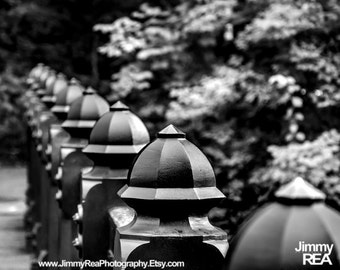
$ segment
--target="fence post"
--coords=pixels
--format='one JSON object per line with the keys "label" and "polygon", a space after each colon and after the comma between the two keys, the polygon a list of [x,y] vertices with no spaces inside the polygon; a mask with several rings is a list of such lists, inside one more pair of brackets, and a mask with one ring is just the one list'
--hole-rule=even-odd
{"label": "fence post", "polygon": [[[75,88],[75,79],[71,79],[67,87],[64,87],[65,77],[60,75],[60,82],[56,81],[50,93],[56,93],[55,96],[50,95],[48,99],[45,99],[50,105],[55,104],[51,109],[54,115],[57,117],[58,121],[50,124],[48,131],[48,143],[45,152],[47,163],[45,168],[48,175],[47,181],[49,186],[48,205],[48,210],[47,214],[48,220],[48,228],[47,245],[48,249],[47,258],[48,261],[58,261],[58,252],[59,226],[60,211],[56,200],[55,199],[55,195],[57,191],[57,186],[54,177],[56,175],[60,160],[60,148],[62,143],[69,139],[69,135],[61,126],[62,121],[64,121],[66,117],[71,104],[76,99],[81,96],[84,89],[78,82]],[[62,113],[58,112],[62,109]]]}
{"label": "fence post", "polygon": [[[120,102],[117,102],[110,107],[110,112],[106,113],[98,120],[91,133],[89,143],[82,151],[93,161],[94,165],[91,171],[82,174],[82,192],[83,204],[78,206],[78,213],[74,216],[74,220],[78,223],[79,235],[74,243],[79,247],[81,256],[84,262],[86,260],[94,261],[107,260],[110,243],[110,226],[108,216],[108,210],[112,207],[128,207],[119,197],[116,193],[126,184],[128,171],[134,159],[138,153],[150,140],[148,132],[144,124],[136,115],[131,112],[127,106]],[[101,269],[113,269],[102,266]],[[83,269],[91,269],[87,267]]]}
{"label": "fence post", "polygon": [[41,166],[39,170],[39,196],[40,220],[40,224],[37,237],[38,249],[36,260],[32,264],[32,268],[38,267],[37,262],[46,260],[48,257],[48,238],[50,226],[49,215],[49,208],[51,200],[51,194],[50,175],[49,173],[51,164],[50,161],[50,153],[51,151],[49,141],[49,129],[52,124],[58,123],[58,120],[47,107],[49,107],[54,103],[53,100],[47,100],[46,97],[53,98],[53,96],[50,96],[49,90],[52,94],[58,92],[53,89],[58,89],[58,84],[56,84],[56,76],[54,70],[49,70],[48,75],[44,80],[45,88],[45,92],[43,96],[42,89],[41,87],[41,99],[46,106],[37,116],[36,134],[37,152],[38,152]]}
{"label": "fence post", "polygon": [[48,241],[47,243],[48,235],[49,224],[48,215],[49,211],[50,185],[48,170],[49,163],[48,152],[51,151],[48,146],[48,137],[49,129],[50,125],[57,122],[56,117],[49,111],[44,110],[38,115],[37,132],[37,151],[39,155],[40,163],[41,164],[39,172],[39,196],[40,212],[41,210],[40,218],[41,224],[38,236],[39,250],[39,254],[36,260],[41,261],[46,260],[48,252]]}
{"label": "fence post", "polygon": [[36,167],[37,163],[35,146],[33,133],[35,128],[36,120],[34,117],[37,109],[41,109],[42,105],[39,100],[35,93],[39,87],[40,82],[39,79],[44,68],[44,64],[39,64],[33,68],[26,82],[29,88],[27,92],[25,93],[25,97],[23,101],[25,109],[25,115],[27,126],[26,125],[27,145],[27,154],[28,158],[27,169],[27,175],[28,185],[26,193],[26,197],[27,209],[24,219],[26,227],[26,231],[27,245],[29,248],[33,248],[34,234],[33,227],[38,221],[37,202],[38,196],[38,192],[34,183],[36,179]]}
{"label": "fence post", "polygon": [[[32,269],[36,267],[36,261],[44,258],[47,252],[47,245],[46,238],[48,229],[47,224],[46,212],[47,200],[48,199],[46,191],[48,187],[46,179],[46,172],[44,167],[46,164],[46,160],[44,154],[44,146],[46,146],[47,140],[46,132],[50,122],[55,121],[55,118],[39,100],[35,98],[34,94],[30,91],[31,101],[27,102],[28,108],[27,115],[28,117],[30,130],[28,130],[28,137],[31,141],[28,149],[31,164],[29,167],[29,184],[28,193],[33,194],[33,200],[30,200],[28,215],[34,216],[34,221],[30,232],[28,236],[31,240],[31,245],[34,249],[35,258],[32,262]],[[34,89],[41,92],[45,91],[46,83],[50,78],[49,76],[54,74],[49,67],[43,66],[38,66],[36,70],[40,68],[41,73],[35,73],[34,77],[39,75],[39,77],[32,78],[31,83],[37,85]]]}
{"label": "fence post", "polygon": [[77,206],[81,200],[80,196],[81,174],[81,170],[87,167],[91,167],[92,163],[81,151],[87,144],[90,133],[96,121],[103,114],[109,110],[109,106],[107,102],[95,93],[95,91],[89,88],[84,93],[84,95],[74,101],[71,106],[66,121],[63,122],[62,126],[70,135],[69,139],[61,144],[60,151],[60,166],[57,174],[55,178],[57,182],[58,190],[56,196],[61,210],[61,214],[59,230],[59,260],[68,260],[66,261],[78,260],[78,254],[72,244],[72,240],[76,237],[77,229],[75,225],[72,221],[72,217],[77,210]]}
{"label": "fence post", "polygon": [[39,174],[38,174],[40,167],[39,158],[38,154],[36,150],[36,129],[37,121],[36,116],[43,108],[43,106],[35,97],[30,105],[31,107],[27,114],[29,119],[28,123],[28,127],[27,131],[29,143],[28,148],[28,157],[30,161],[28,168],[28,187],[27,194],[29,195],[28,202],[27,217],[30,221],[31,225],[27,230],[28,230],[27,238],[29,241],[32,248],[36,248],[36,240],[37,230],[40,225],[39,204],[40,195],[39,188]]}
{"label": "fence post", "polygon": [[[222,230],[211,225],[208,219],[207,212],[225,197],[216,187],[216,182],[214,173],[210,163],[202,152],[185,138],[185,134],[173,126],[170,125],[158,133],[157,139],[145,147],[138,155],[129,173],[128,184],[119,191],[120,197],[131,207],[135,210],[135,215],[129,208],[112,208],[109,213],[117,227],[114,243],[114,259],[118,261],[131,262],[126,269],[144,269],[140,262],[147,263],[154,262],[172,263],[176,264],[178,269],[216,270],[221,268],[228,247],[227,234]],[[122,266],[117,265],[114,269],[123,269]],[[149,263],[148,268],[153,267]]]}

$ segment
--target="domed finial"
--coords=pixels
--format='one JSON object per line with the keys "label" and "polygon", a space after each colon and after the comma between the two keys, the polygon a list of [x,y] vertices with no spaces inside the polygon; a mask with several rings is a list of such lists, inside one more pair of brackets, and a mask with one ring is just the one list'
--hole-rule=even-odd
{"label": "domed finial", "polygon": [[289,183],[280,188],[275,194],[276,198],[285,200],[296,201],[300,200],[313,201],[317,201],[324,200],[326,197],[324,193],[317,189],[312,185],[307,182],[302,178],[301,177],[297,177]]}
{"label": "domed finial", "polygon": [[180,130],[173,125],[171,124],[159,132],[157,133],[157,137],[160,138],[184,138],[186,137],[185,133]]}
{"label": "domed finial", "polygon": [[92,87],[88,87],[84,92],[83,94],[86,95],[91,95],[96,94],[96,92]]}
{"label": "domed finial", "polygon": [[71,86],[72,85],[80,83],[79,82],[76,78],[72,77],[70,81]]}
{"label": "domed finial", "polygon": [[117,101],[117,102],[113,104],[110,108],[110,111],[128,111],[129,109],[129,107],[125,105],[125,104],[120,101]]}
{"label": "domed finial", "polygon": [[64,74],[61,72],[60,71],[57,75],[58,78],[62,78],[62,79],[66,78],[65,74]]}

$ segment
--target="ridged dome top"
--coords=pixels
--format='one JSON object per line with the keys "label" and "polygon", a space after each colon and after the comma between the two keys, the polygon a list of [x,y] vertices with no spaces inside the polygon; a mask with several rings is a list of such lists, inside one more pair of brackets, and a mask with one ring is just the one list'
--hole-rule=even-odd
{"label": "ridged dome top", "polygon": [[44,89],[46,81],[48,78],[51,71],[51,68],[48,66],[44,66],[39,78],[39,82],[42,88],[43,87]]}
{"label": "ridged dome top", "polygon": [[36,80],[40,77],[41,73],[43,70],[44,64],[42,63],[38,63],[31,71],[29,75],[29,77],[35,80]]}
{"label": "ridged dome top", "polygon": [[45,89],[46,87],[46,93],[44,94],[49,95],[53,95],[53,88],[54,84],[57,79],[57,76],[56,71],[52,70],[51,70],[47,79],[46,80]]}
{"label": "ridged dome top", "polygon": [[[263,270],[284,269],[288,270],[299,269],[340,269],[340,214],[336,211],[328,206],[323,202],[324,194],[306,182],[301,178],[296,178],[290,183],[282,187],[276,194],[278,202],[271,203],[259,209],[247,220],[241,225],[240,229],[232,240],[225,260],[225,264],[223,270]],[[303,253],[309,253],[302,250],[306,248],[304,244],[310,247],[327,245],[329,246],[333,245],[332,251],[329,255],[332,265],[325,263],[324,265],[316,266],[303,265]],[[320,253],[319,261],[327,251],[323,250],[316,250],[311,253]],[[280,203],[284,200],[290,200],[289,204],[284,201]],[[309,201],[309,203],[301,203],[301,201]]]}
{"label": "ridged dome top", "polygon": [[131,112],[129,107],[119,101],[110,107],[110,111],[103,115],[96,123],[91,133],[88,146],[82,151],[88,154],[90,153],[105,154],[137,154],[150,140],[148,131],[141,119]]}
{"label": "ridged dome top", "polygon": [[60,73],[56,76],[54,71],[54,76],[52,71],[51,70],[51,74],[49,77],[46,81],[46,91],[42,100],[48,107],[52,107],[55,104],[56,100],[56,95],[60,92],[66,89],[67,89],[68,83],[66,78],[64,74]]}
{"label": "ridged dome top", "polygon": [[53,85],[51,83],[50,87],[47,87],[46,91],[46,95],[49,96],[55,96],[61,91],[66,89],[68,85],[68,83],[67,79],[65,75],[61,73],[60,72],[57,76],[55,81]]}
{"label": "ridged dome top", "polygon": [[88,138],[89,134],[97,120],[105,113],[109,110],[109,105],[103,98],[96,94],[96,93],[92,88],[88,88],[81,97],[77,98],[72,104],[68,113],[67,120],[63,122],[62,127],[72,135],[77,137]]}
{"label": "ridged dome top", "polygon": [[184,133],[172,125],[170,125],[158,133],[158,138],[146,146],[138,155],[129,173],[128,182],[127,186],[120,191],[121,197],[127,201],[136,200],[165,201],[183,201],[191,202],[191,209],[193,201],[218,200],[225,197],[216,187],[216,182],[214,172],[210,163],[204,154],[193,144],[186,139]]}
{"label": "ridged dome top", "polygon": [[36,91],[37,96],[40,98],[44,96],[46,92],[46,80],[48,79],[49,75],[52,70],[51,68],[47,66],[43,66],[39,78],[38,77],[36,81],[39,86],[39,87],[35,89]]}
{"label": "ridged dome top", "polygon": [[67,118],[67,114],[70,108],[70,106],[77,98],[81,97],[85,89],[79,83],[75,78],[72,78],[69,83],[68,87],[65,88],[59,92],[56,96],[56,100],[55,104],[52,108],[52,112],[57,115],[57,117],[61,119],[65,119]]}

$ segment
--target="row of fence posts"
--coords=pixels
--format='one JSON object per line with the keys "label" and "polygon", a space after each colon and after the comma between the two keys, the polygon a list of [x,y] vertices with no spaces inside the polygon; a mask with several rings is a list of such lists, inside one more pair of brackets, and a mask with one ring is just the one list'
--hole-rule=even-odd
{"label": "row of fence posts", "polygon": [[[203,153],[194,145],[187,140],[185,134],[171,124],[158,133],[155,140],[150,143],[150,136],[143,122],[122,103],[118,101],[111,106],[91,88],[84,88],[74,77],[69,81],[65,76],[42,64],[38,64],[28,75],[24,100],[27,123],[28,173],[27,208],[25,219],[28,246],[34,255],[31,269],[79,269],[80,265],[72,265],[65,262],[87,262],[83,269],[165,269],[216,270],[220,269],[241,270],[310,269],[302,251],[298,252],[300,244],[324,244],[333,247],[327,256],[327,250],[321,251],[315,261],[323,260],[318,269],[340,269],[340,214],[324,203],[325,195],[302,179],[297,178],[279,189],[276,194],[276,200],[257,211],[241,227],[229,246],[226,233],[209,222],[207,213],[225,197],[217,187],[213,168]],[[62,266],[42,267],[39,262],[59,262]]]}

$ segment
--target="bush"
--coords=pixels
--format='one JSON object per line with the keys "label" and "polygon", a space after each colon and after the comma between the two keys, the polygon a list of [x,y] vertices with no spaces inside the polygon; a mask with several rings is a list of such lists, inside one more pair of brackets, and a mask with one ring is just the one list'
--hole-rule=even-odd
{"label": "bush", "polygon": [[138,10],[111,23],[96,25],[94,30],[110,36],[110,41],[99,48],[99,52],[111,59],[119,71],[114,75],[110,97],[123,98],[133,105],[154,130],[168,122],[173,122],[186,131],[190,139],[201,147],[211,160],[217,173],[219,187],[223,189],[228,199],[211,213],[212,220],[232,233],[247,214],[262,203],[269,200],[276,187],[298,175],[315,184],[326,192],[333,204],[337,204],[339,155],[337,150],[339,123],[339,59],[340,4],[333,0],[322,1],[230,0],[226,1],[210,0],[180,1],[169,4],[155,2],[143,4]]}
{"label": "bush", "polygon": [[25,124],[22,118],[23,110],[20,100],[22,93],[22,89],[20,81],[15,77],[4,72],[0,77],[0,160],[4,163],[11,163],[21,161],[25,158]]}

